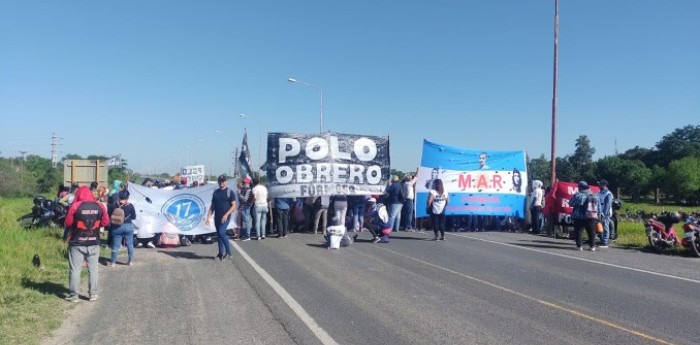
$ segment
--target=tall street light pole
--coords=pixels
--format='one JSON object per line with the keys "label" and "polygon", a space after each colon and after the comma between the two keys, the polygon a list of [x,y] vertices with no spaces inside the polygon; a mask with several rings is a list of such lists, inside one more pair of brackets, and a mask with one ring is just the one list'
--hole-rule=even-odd
{"label": "tall street light pole", "polygon": [[554,184],[556,180],[556,140],[557,118],[557,91],[558,69],[558,49],[559,27],[559,0],[554,0],[555,6],[554,35],[554,56],[553,79],[552,117],[551,142],[551,180],[550,185]]}
{"label": "tall street light pole", "polygon": [[319,132],[321,133],[324,131],[322,130],[323,124],[323,93],[322,89],[315,85],[307,82],[295,79],[296,78],[288,78],[288,82],[293,83],[299,83],[306,86],[313,88],[319,91],[320,97],[320,117]]}
{"label": "tall street light pole", "polygon": [[258,121],[259,129],[259,133],[258,164],[258,170],[259,176],[261,173],[261,167],[260,167],[262,164],[261,160],[262,144],[262,122],[259,118],[255,117],[252,117],[246,114],[242,113],[238,115],[243,118],[251,119],[256,120]]}

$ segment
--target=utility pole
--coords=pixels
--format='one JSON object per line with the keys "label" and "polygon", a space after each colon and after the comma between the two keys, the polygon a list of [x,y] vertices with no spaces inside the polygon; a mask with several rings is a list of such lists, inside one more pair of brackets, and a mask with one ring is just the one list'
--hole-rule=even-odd
{"label": "utility pole", "polygon": [[234,168],[233,177],[236,178],[238,177],[238,170],[239,172],[238,165],[239,165],[238,158],[238,149],[236,146],[235,151],[233,158],[234,162],[233,161]]}
{"label": "utility pole", "polygon": [[551,186],[556,182],[556,143],[557,119],[557,92],[558,70],[558,49],[559,27],[559,0],[555,0],[555,12],[554,35],[554,56],[553,79],[552,117],[551,140]]}
{"label": "utility pole", "polygon": [[26,161],[26,157],[27,151],[19,151],[19,152],[22,156],[22,160],[25,161]]}
{"label": "utility pole", "polygon": [[[235,166],[235,162],[236,158],[234,150],[230,150],[230,158],[228,168],[228,176],[231,177],[233,176],[231,171]],[[235,175],[235,172],[234,173]]]}

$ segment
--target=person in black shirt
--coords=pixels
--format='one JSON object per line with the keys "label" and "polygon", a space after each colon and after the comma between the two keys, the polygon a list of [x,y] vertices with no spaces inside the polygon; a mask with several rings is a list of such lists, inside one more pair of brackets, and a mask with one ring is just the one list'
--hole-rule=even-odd
{"label": "person in black shirt", "polygon": [[222,175],[218,177],[219,190],[214,191],[210,208],[205,219],[205,224],[209,226],[212,214],[214,215],[214,220],[218,238],[218,254],[216,258],[223,260],[231,257],[231,246],[226,231],[230,219],[230,215],[237,209],[237,193],[227,187],[227,180],[226,176]]}
{"label": "person in black shirt", "polygon": [[127,265],[131,266],[133,264],[134,254],[134,247],[133,243],[134,231],[134,226],[132,222],[136,217],[136,212],[134,206],[128,202],[130,194],[128,190],[125,189],[117,193],[118,197],[118,202],[114,204],[109,205],[108,210],[110,216],[112,216],[117,208],[122,209],[124,214],[123,224],[118,225],[112,224],[110,232],[112,235],[112,241],[111,260],[107,267],[114,267],[117,259],[119,248],[122,242],[122,238],[124,238],[126,243],[128,255],[128,260]]}

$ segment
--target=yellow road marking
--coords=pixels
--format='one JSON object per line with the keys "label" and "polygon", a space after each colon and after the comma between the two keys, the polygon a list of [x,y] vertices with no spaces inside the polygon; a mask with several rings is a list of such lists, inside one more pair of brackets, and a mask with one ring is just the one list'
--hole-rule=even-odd
{"label": "yellow road marking", "polygon": [[419,259],[382,247],[383,250],[390,252],[396,255],[401,256],[428,266],[436,268],[462,277],[503,291],[543,305],[550,308],[560,310],[585,319],[619,330],[662,344],[673,344],[666,341],[641,332],[626,328],[622,326],[609,321],[603,320],[547,301],[538,299],[513,290],[484,280],[471,276]]}

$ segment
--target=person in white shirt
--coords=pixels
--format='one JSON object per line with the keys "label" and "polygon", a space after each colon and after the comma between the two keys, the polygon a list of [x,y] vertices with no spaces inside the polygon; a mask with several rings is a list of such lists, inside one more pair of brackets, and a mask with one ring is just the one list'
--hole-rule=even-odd
{"label": "person in white shirt", "polygon": [[404,224],[401,224],[404,229],[409,232],[414,232],[414,211],[415,189],[416,180],[415,176],[409,174],[406,178],[402,185],[402,195],[404,199],[404,205],[402,209],[403,214],[401,219]]}
{"label": "person in white shirt", "polygon": [[531,193],[531,208],[530,206],[531,213],[532,233],[536,235],[541,233],[541,224],[540,217],[541,217],[544,199],[544,192],[542,188],[543,183],[538,180],[533,180],[533,190]]}
{"label": "person in white shirt", "polygon": [[252,188],[252,192],[254,203],[255,223],[256,239],[258,240],[265,239],[266,231],[267,217],[269,209],[268,196],[268,190],[264,185],[260,183],[259,178],[255,177],[254,182],[255,186]]}
{"label": "person in white shirt", "polygon": [[449,203],[449,195],[445,190],[441,179],[436,179],[434,182],[434,189],[430,190],[427,202],[427,210],[430,214],[435,236],[433,240],[435,241],[440,240],[445,240],[445,235],[446,207]]}

